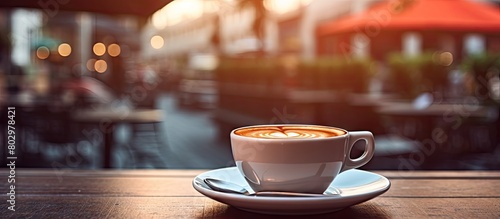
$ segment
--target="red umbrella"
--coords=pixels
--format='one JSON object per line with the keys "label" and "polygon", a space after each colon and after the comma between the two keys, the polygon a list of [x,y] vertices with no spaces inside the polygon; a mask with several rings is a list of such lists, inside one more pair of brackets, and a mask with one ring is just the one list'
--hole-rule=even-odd
{"label": "red umbrella", "polygon": [[328,22],[319,26],[317,30],[318,37],[335,34],[356,32],[365,33],[375,32],[381,30],[409,30],[420,31],[437,30],[500,33],[500,9],[493,5],[488,3],[466,0],[391,0],[376,5],[365,12],[340,19]]}
{"label": "red umbrella", "polygon": [[153,13],[172,1],[173,0],[2,0],[0,3],[0,8],[37,8],[42,10],[49,16],[54,16],[60,11],[81,11],[94,12],[108,14],[126,14],[146,17],[152,15]]}

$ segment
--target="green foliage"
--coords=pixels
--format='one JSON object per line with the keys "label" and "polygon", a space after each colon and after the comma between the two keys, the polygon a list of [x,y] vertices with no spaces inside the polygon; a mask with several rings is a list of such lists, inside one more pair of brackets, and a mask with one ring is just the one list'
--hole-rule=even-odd
{"label": "green foliage", "polygon": [[388,56],[389,76],[389,82],[395,92],[406,98],[413,98],[417,92],[416,88],[415,83],[417,76],[418,59],[413,57],[407,57],[400,54],[391,54]]}
{"label": "green foliage", "polygon": [[425,91],[437,91],[442,90],[446,87],[448,82],[448,78],[449,68],[441,53],[423,53],[419,58],[419,62],[418,71],[420,75],[420,81],[424,87]]}
{"label": "green foliage", "polygon": [[359,93],[368,91],[368,87],[372,76],[371,68],[372,64],[372,61],[368,59],[355,59],[342,65],[344,77],[343,77],[347,83],[346,83],[348,90]]}
{"label": "green foliage", "polygon": [[273,59],[265,58],[221,58],[218,66],[215,71],[215,74],[218,81],[225,82],[230,82],[248,84],[263,84],[270,83],[278,77],[280,76],[280,73],[277,62]]}
{"label": "green foliage", "polygon": [[[295,80],[300,88],[309,89],[333,90],[355,92],[366,92],[371,78],[371,74],[370,67],[372,63],[369,59],[361,59],[347,60],[343,58],[335,57],[320,57],[312,61],[305,61],[299,62],[296,71]],[[220,60],[216,73],[217,79],[222,82],[231,82],[249,84],[267,84],[265,85],[285,83],[285,75],[278,60],[273,58],[224,58]]]}
{"label": "green foliage", "polygon": [[302,86],[306,88],[321,89],[355,92],[366,92],[371,78],[370,65],[371,67],[371,61],[367,59],[362,59],[348,60],[338,57],[320,57],[312,61],[304,61],[300,64],[299,71],[299,79],[302,83]]}
{"label": "green foliage", "polygon": [[389,68],[390,85],[396,93],[398,93],[405,98],[413,98],[422,92],[432,92],[443,91],[447,85],[448,81],[449,66],[450,64],[447,56],[437,52],[432,53],[428,52],[417,56],[406,56],[399,53],[394,53],[389,55],[387,61]]}
{"label": "green foliage", "polygon": [[488,83],[489,79],[500,71],[500,54],[485,53],[481,54],[478,54],[467,57],[462,64],[462,68],[471,75],[474,80],[475,86],[475,90],[473,93],[477,95],[485,102],[491,101],[490,90]]}
{"label": "green foliage", "polygon": [[470,72],[472,74],[476,77],[486,77],[489,71],[496,69],[500,69],[500,54],[484,53],[480,54],[472,55],[465,59],[462,65],[462,67],[466,72]]}

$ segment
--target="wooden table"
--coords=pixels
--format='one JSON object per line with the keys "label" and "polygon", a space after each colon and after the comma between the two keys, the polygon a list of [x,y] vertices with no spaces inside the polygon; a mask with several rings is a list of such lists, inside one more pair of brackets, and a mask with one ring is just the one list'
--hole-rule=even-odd
{"label": "wooden table", "polygon": [[[2,192],[3,201],[1,207],[2,216],[24,218],[34,217],[39,218],[277,218],[273,216],[245,212],[210,199],[195,191],[191,184],[192,178],[206,170],[70,170],[16,169],[16,212],[7,211],[6,198],[9,184],[7,183],[8,169],[1,169],[0,175],[3,179]],[[392,185],[389,191],[374,199],[334,213],[302,217],[305,218],[426,218],[433,217],[456,218],[500,218],[500,171],[433,171],[425,172],[375,171],[390,179]]]}
{"label": "wooden table", "polygon": [[98,124],[100,131],[104,133],[103,162],[103,168],[111,168],[112,149],[114,142],[114,136],[113,136],[115,125],[118,123],[158,123],[163,121],[163,117],[164,111],[159,109],[133,109],[129,110],[97,109],[92,109],[88,110],[81,110],[74,113],[72,118],[76,121],[80,122]]}
{"label": "wooden table", "polygon": [[[486,124],[498,121],[499,108],[496,106],[478,105],[454,103],[435,103],[428,106],[419,108],[410,102],[385,102],[377,108],[377,112],[384,117],[395,121],[393,125],[388,125],[401,132],[407,128],[400,125],[411,127],[410,130],[414,130],[413,136],[402,133],[398,133],[404,136],[420,140],[433,139],[443,130],[447,135],[450,130],[456,130],[468,121],[478,121],[483,122]],[[433,134],[436,127],[441,129]]]}

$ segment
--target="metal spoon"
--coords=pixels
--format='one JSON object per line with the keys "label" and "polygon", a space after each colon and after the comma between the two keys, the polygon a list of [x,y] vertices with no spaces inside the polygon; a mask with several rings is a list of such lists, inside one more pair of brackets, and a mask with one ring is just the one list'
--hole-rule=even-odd
{"label": "metal spoon", "polygon": [[[243,187],[237,184],[230,182],[212,178],[205,178],[204,181],[210,188],[216,191],[229,193],[233,193],[240,194],[248,196],[266,196],[299,197],[324,197],[326,194],[303,193],[287,192],[269,191],[257,192],[252,193],[247,190]],[[329,193],[326,195],[337,195],[334,193]]]}

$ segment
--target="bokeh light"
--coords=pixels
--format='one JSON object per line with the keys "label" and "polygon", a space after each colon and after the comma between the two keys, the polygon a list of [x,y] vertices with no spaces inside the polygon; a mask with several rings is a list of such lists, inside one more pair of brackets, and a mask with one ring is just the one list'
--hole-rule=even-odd
{"label": "bokeh light", "polygon": [[50,54],[50,52],[48,48],[44,46],[39,47],[36,51],[36,55],[38,58],[43,60],[48,58]]}
{"label": "bokeh light", "polygon": [[109,45],[108,48],[108,54],[113,57],[116,57],[120,55],[121,51],[121,49],[119,45],[114,43],[114,44]]}
{"label": "bokeh light", "polygon": [[96,60],[97,59],[89,59],[86,64],[86,66],[88,70],[93,72],[94,70],[95,72],[95,67],[94,67]]}
{"label": "bokeh light", "polygon": [[152,37],[150,42],[152,47],[155,49],[159,49],[163,47],[164,43],[164,39],[160,36],[156,35]]}
{"label": "bokeh light", "polygon": [[97,73],[102,73],[106,72],[107,68],[107,64],[106,61],[102,60],[97,60],[94,64],[95,71],[99,72]]}
{"label": "bokeh light", "polygon": [[450,52],[443,52],[439,54],[439,63],[444,66],[450,66],[453,62],[453,54]]}
{"label": "bokeh light", "polygon": [[67,43],[63,43],[58,46],[58,52],[61,56],[66,57],[70,55],[72,51],[72,50],[71,46]]}
{"label": "bokeh light", "polygon": [[105,54],[106,52],[106,46],[102,43],[99,42],[99,43],[94,44],[93,49],[94,54],[98,56],[101,56]]}

